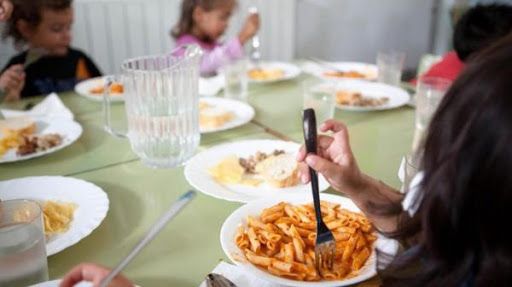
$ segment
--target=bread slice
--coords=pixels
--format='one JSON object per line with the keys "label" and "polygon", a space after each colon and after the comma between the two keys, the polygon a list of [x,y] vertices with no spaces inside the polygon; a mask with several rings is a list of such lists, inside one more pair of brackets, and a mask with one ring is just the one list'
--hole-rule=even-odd
{"label": "bread slice", "polygon": [[2,133],[3,137],[12,137],[32,135],[36,132],[36,125],[35,121],[31,118],[26,116],[21,116],[17,117],[13,117],[2,120],[0,120],[0,130]]}
{"label": "bread slice", "polygon": [[228,111],[223,108],[219,107],[211,106],[200,106],[200,117],[199,121],[200,123],[200,127],[205,128],[216,128],[222,126],[227,122],[233,119],[234,116],[232,112]]}
{"label": "bread slice", "polygon": [[297,185],[299,181],[298,172],[298,166],[296,161],[293,155],[289,153],[286,153],[275,156],[271,156],[257,164],[255,169],[257,173],[261,175],[268,184],[274,187],[278,188],[282,188],[289,187]]}

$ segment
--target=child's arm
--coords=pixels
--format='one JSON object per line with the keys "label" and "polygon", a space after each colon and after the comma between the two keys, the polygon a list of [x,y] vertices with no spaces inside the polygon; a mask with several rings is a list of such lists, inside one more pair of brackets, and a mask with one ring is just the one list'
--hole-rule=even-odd
{"label": "child's arm", "polygon": [[3,72],[0,76],[0,90],[5,93],[4,101],[15,101],[19,100],[21,96],[21,92],[25,84],[25,74],[23,70],[23,66],[20,64],[11,66]]}
{"label": "child's arm", "polygon": [[216,48],[209,52],[206,52],[201,63],[201,74],[210,74],[215,72],[224,65],[230,61],[242,58],[244,53],[243,46],[248,40],[255,36],[259,29],[260,25],[259,14],[250,14],[247,18],[245,23],[237,37],[230,40],[223,45]]}

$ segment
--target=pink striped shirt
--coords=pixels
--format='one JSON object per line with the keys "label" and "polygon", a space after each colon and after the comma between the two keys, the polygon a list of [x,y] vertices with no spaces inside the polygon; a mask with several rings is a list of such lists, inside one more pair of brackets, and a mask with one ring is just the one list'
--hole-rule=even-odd
{"label": "pink striped shirt", "polygon": [[200,46],[204,53],[201,63],[200,69],[201,75],[207,75],[215,73],[221,67],[230,61],[242,58],[244,54],[243,48],[238,38],[234,37],[223,44],[219,43],[211,43],[205,42],[190,34],[186,34],[177,39],[176,44],[178,47],[183,45],[192,44],[196,44]]}

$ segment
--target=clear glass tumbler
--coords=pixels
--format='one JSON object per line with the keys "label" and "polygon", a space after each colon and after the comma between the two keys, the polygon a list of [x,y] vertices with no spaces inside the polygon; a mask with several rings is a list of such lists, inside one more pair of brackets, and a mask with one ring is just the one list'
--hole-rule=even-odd
{"label": "clear glass tumbler", "polygon": [[225,80],[224,93],[225,97],[241,101],[247,101],[248,89],[248,83],[247,68],[248,64],[246,59],[239,60],[233,61],[224,66],[221,70]]}
{"label": "clear glass tumbler", "polygon": [[413,144],[413,152],[417,152],[424,139],[426,131],[430,123],[430,121],[447,91],[451,85],[451,81],[442,78],[432,77],[421,77],[417,83],[416,102],[415,125],[415,130]]}
{"label": "clear glass tumbler", "polygon": [[396,51],[390,51],[388,52],[379,52],[377,56],[378,76],[378,81],[382,83],[388,84],[394,86],[399,86],[401,82],[402,70],[404,65],[405,57],[405,53]]}
{"label": "clear glass tumbler", "polygon": [[42,210],[37,202],[26,200],[9,200],[0,202],[0,286],[18,287],[24,287],[48,280],[48,274],[46,250]]}
{"label": "clear glass tumbler", "polygon": [[315,110],[316,117],[318,126],[319,126],[327,120],[334,117],[336,101],[335,100],[335,84],[331,83],[319,83],[307,82],[303,84],[303,109],[311,108]]}

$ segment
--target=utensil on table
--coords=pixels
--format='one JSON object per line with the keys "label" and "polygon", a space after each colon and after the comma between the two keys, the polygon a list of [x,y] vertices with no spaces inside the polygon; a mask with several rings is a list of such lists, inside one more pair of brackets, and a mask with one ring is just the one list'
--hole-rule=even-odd
{"label": "utensil on table", "polygon": [[101,287],[107,287],[114,278],[139,254],[141,250],[147,246],[166,225],[169,221],[177,215],[196,195],[196,192],[191,190],[181,196],[177,201],[173,203],[169,209],[151,228],[144,237],[123,260],[112,270],[108,276],[103,279],[99,285]]}
{"label": "utensil on table", "polygon": [[225,277],[223,275],[214,273],[211,273],[206,276],[206,283],[207,287],[236,287],[238,286]]}
{"label": "utensil on table", "polygon": [[[333,235],[323,221],[321,211],[318,181],[318,176],[315,170],[314,171],[310,166],[309,171],[311,179],[311,183],[314,205],[317,227],[317,233],[315,247],[315,261],[318,272],[326,268],[330,270],[332,269],[335,255],[335,240]],[[317,154],[317,130],[315,113],[313,109],[305,109],[303,113],[303,127],[306,150],[308,154]]]}
{"label": "utensil on table", "polygon": [[[258,34],[257,34],[251,39],[250,54],[250,59],[256,69],[260,69],[259,65],[260,63],[261,58],[260,45],[260,39]],[[259,13],[257,7],[253,6],[249,8],[249,12],[252,16],[252,14],[257,14]]]}
{"label": "utensil on table", "polygon": [[309,59],[318,65],[334,72],[340,73],[344,73],[347,72],[341,69],[340,69],[333,64],[329,62],[313,57],[310,57]]}

